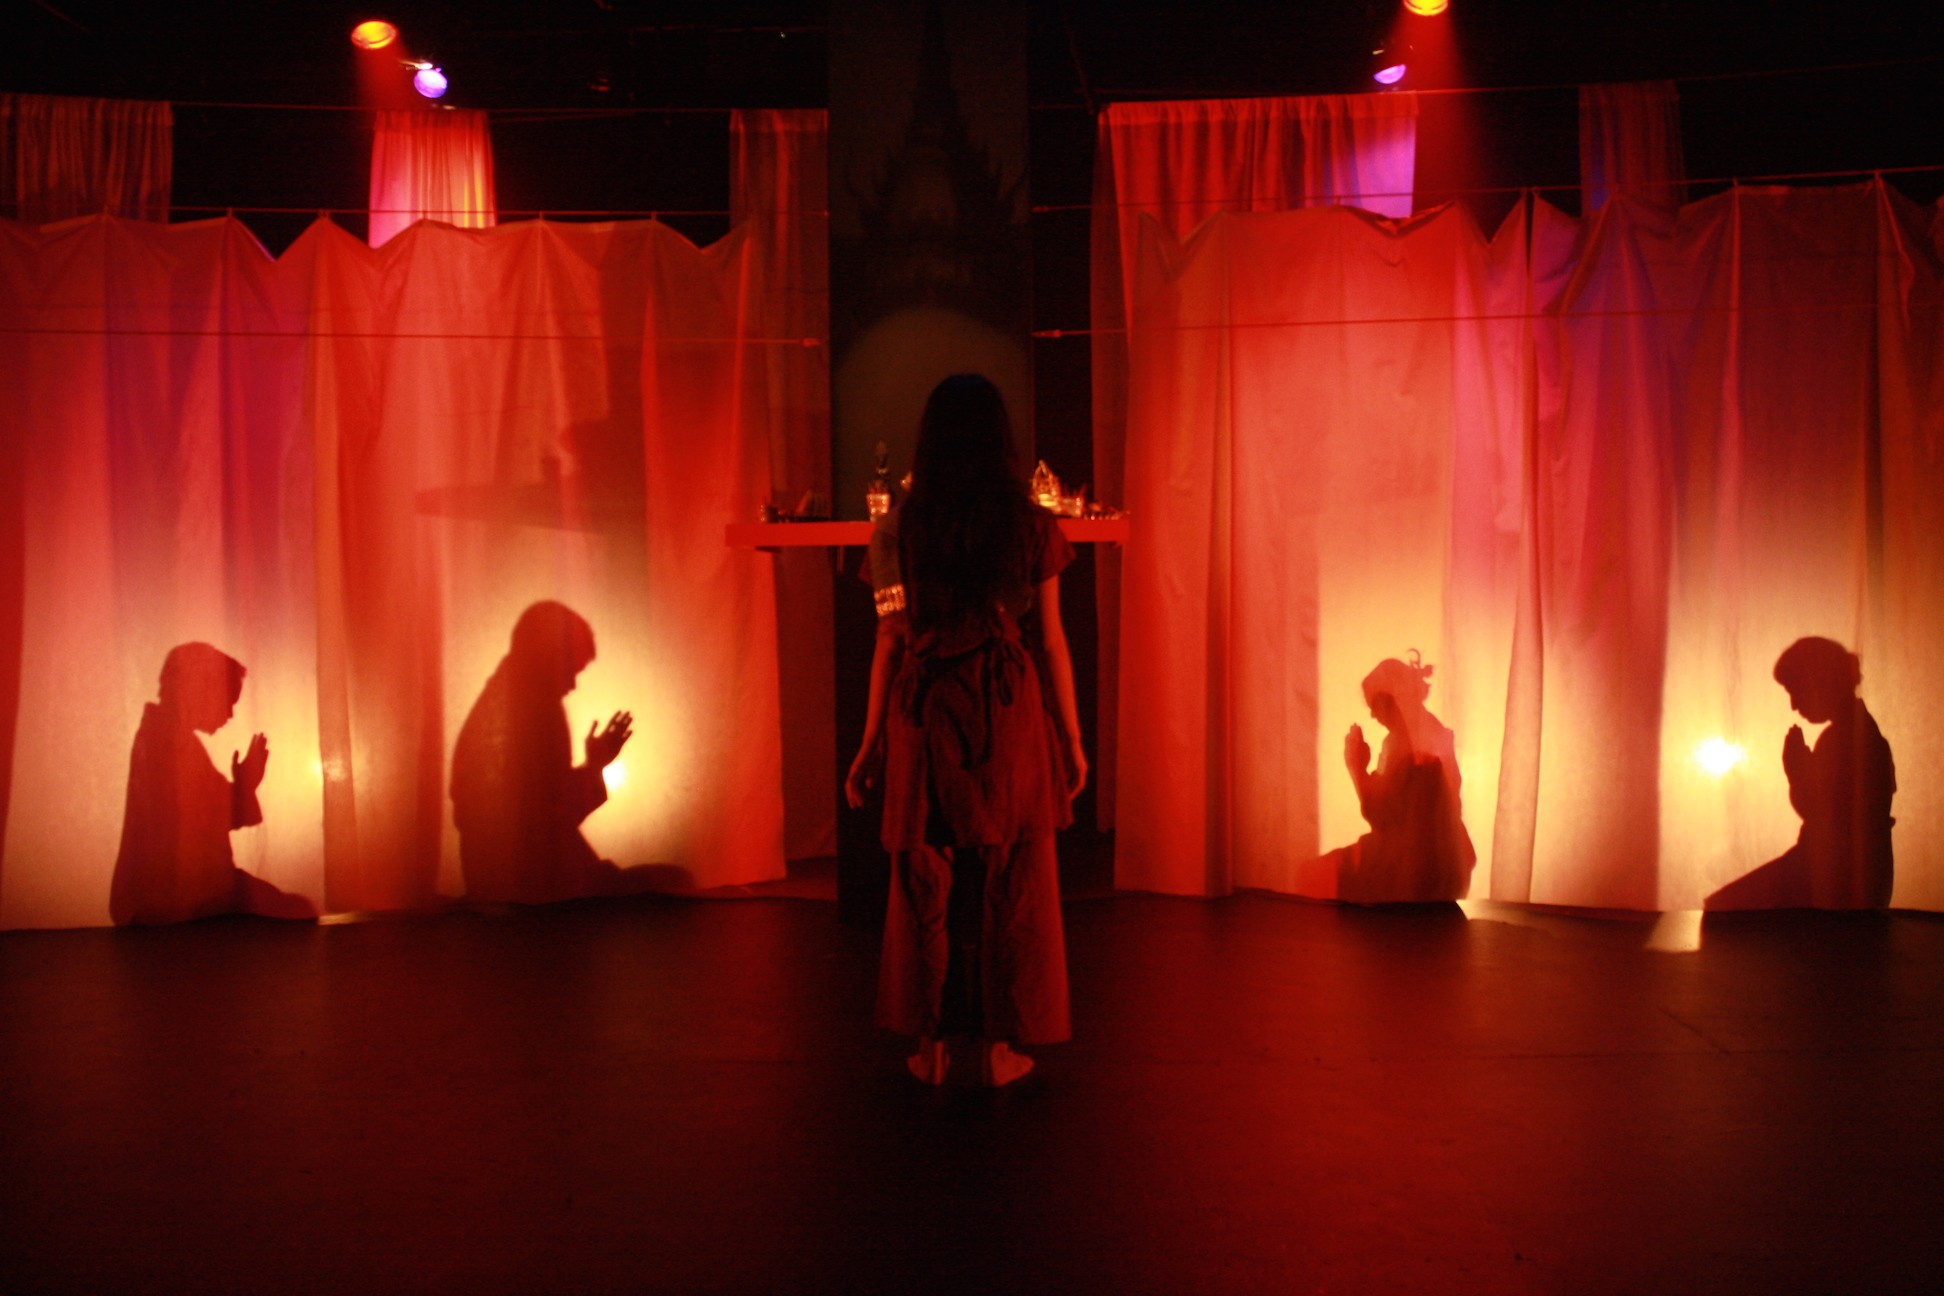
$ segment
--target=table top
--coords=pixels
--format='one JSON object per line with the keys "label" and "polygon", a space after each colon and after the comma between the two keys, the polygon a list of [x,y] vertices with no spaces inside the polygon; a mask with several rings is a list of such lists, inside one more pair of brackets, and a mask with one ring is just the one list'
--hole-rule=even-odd
{"label": "table top", "polygon": [[[761,549],[826,546],[862,546],[868,544],[874,523],[866,521],[808,521],[771,523],[755,522],[726,524],[725,543],[732,547],[751,547]],[[1059,524],[1066,537],[1074,543],[1124,543],[1128,533],[1128,518],[1092,519],[1060,518]]]}

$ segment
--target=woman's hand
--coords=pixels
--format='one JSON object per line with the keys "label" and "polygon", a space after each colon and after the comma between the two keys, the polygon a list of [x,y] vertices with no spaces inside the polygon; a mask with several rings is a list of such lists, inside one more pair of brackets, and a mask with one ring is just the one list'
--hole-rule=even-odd
{"label": "woman's hand", "polygon": [[1811,752],[1800,725],[1792,725],[1788,731],[1783,744],[1782,761],[1787,779],[1792,783],[1796,781],[1808,764]]}
{"label": "woman's hand", "polygon": [[253,734],[246,753],[240,756],[232,751],[232,782],[247,792],[254,792],[260,785],[265,775],[268,753],[267,741],[263,733]]}
{"label": "woman's hand", "polygon": [[615,760],[631,736],[632,716],[630,712],[620,711],[613,714],[605,728],[597,731],[598,721],[592,721],[585,741],[586,764],[591,768],[604,769]]}
{"label": "woman's hand", "polygon": [[1076,798],[1085,787],[1090,768],[1081,742],[1077,736],[1068,740],[1065,746],[1065,761],[1068,778],[1067,793],[1069,799]]}
{"label": "woman's hand", "polygon": [[847,804],[853,809],[861,808],[864,804],[867,790],[875,784],[882,765],[882,747],[880,743],[867,742],[859,750],[851,765],[845,781],[844,790]]}
{"label": "woman's hand", "polygon": [[1359,725],[1352,723],[1346,735],[1344,745],[1344,758],[1346,766],[1353,775],[1362,775],[1368,771],[1371,755],[1371,750]]}

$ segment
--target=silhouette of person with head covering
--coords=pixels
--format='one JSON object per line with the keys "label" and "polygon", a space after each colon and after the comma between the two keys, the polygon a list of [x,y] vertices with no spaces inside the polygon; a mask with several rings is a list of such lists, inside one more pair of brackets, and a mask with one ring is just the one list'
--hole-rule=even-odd
{"label": "silhouette of person with head covering", "polygon": [[621,891],[623,871],[596,856],[578,826],[608,799],[604,773],[631,736],[632,714],[617,711],[603,727],[589,725],[583,765],[572,763],[572,742],[562,701],[595,655],[594,634],[585,619],[558,602],[546,601],[529,606],[514,625],[510,646],[462,725],[454,750],[451,792],[468,897],[489,902],[542,903]]}
{"label": "silhouette of person with head covering", "polygon": [[1453,735],[1425,705],[1432,671],[1413,650],[1410,662],[1386,658],[1361,682],[1369,714],[1387,730],[1374,769],[1362,726],[1353,724],[1345,736],[1344,757],[1364,818],[1372,829],[1353,845],[1324,857],[1335,866],[1337,899],[1357,903],[1454,901],[1465,896],[1477,855],[1462,821],[1459,772]]}
{"label": "silhouette of person with head covering", "polygon": [[253,734],[245,754],[232,753],[230,779],[224,779],[195,734],[216,732],[232,719],[246,672],[242,664],[208,644],[191,642],[172,648],[162,665],[157,701],[146,705],[132,746],[122,836],[110,893],[110,916],[117,925],[170,923],[234,912],[290,919],[315,919],[317,910],[302,896],[288,894],[235,867],[229,833],[263,822],[256,793],[266,771],[269,750],[264,734]]}
{"label": "silhouette of person with head covering", "polygon": [[1891,804],[1897,785],[1891,749],[1857,692],[1861,682],[1860,660],[1840,644],[1823,637],[1804,637],[1787,647],[1774,665],[1774,678],[1788,693],[1792,708],[1811,724],[1827,724],[1811,749],[1799,725],[1791,725],[1783,744],[1782,759],[1792,805],[1803,820],[1796,845],[1781,856],[1718,890],[1705,901],[1706,909],[1795,908],[1862,909],[1887,907],[1894,883]]}

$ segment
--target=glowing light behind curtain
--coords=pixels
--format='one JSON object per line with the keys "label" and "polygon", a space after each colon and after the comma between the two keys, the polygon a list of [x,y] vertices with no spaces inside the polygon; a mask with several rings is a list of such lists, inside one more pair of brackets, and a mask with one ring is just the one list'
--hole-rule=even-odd
{"label": "glowing light behind curtain", "polygon": [[240,865],[338,910],[409,905],[460,890],[445,784],[452,737],[527,602],[560,597],[593,621],[600,652],[567,705],[578,738],[593,716],[629,706],[638,716],[627,782],[585,826],[598,851],[707,886],[759,880],[782,872],[773,614],[768,568],[720,545],[720,522],[766,489],[764,348],[749,345],[756,283],[739,236],[700,251],[661,225],[519,225],[475,233],[427,223],[376,255],[335,225],[320,221],[275,263],[232,221],[160,227],[97,219],[37,231],[0,223],[0,313],[14,338],[0,418],[23,431],[19,700],[0,880],[0,926],[104,923],[131,735],[168,646],[200,637],[235,653],[251,670],[236,720],[207,743],[219,761],[259,728],[272,744],[264,826],[233,835]]}
{"label": "glowing light behind curtain", "polygon": [[1595,212],[1616,194],[1625,194],[1648,205],[1673,211],[1685,201],[1685,173],[1677,91],[1672,81],[1588,85],[1579,88],[1580,169],[1584,212]]}
{"label": "glowing light behind curtain", "polygon": [[[818,339],[822,346],[778,346],[768,354],[770,478],[774,503],[794,507],[805,490],[831,493],[827,159],[827,112],[808,110],[739,110],[731,114],[731,211],[734,224],[746,227],[764,277],[762,332],[771,338]],[[826,553],[797,547],[775,554],[786,821],[786,854],[793,859],[835,854],[837,807],[831,567]]]}
{"label": "glowing light behind curtain", "polygon": [[[1144,215],[1179,240],[1216,212],[1265,212],[1342,203],[1397,216],[1410,214],[1416,138],[1416,95],[1325,96],[1114,104],[1101,113],[1098,125],[1092,243],[1093,392],[1096,497],[1113,502],[1125,496],[1122,456],[1128,435],[1128,341],[1123,332],[1131,318],[1132,270]],[[1103,549],[1097,585],[1100,663],[1097,805],[1102,826],[1114,826],[1117,800],[1117,736],[1119,553]]]}
{"label": "glowing light behind curtain", "polygon": [[168,220],[172,178],[172,111],[168,103],[37,95],[0,94],[0,216],[36,225],[100,213],[159,221]]}
{"label": "glowing light behind curtain", "polygon": [[376,112],[371,171],[369,243],[376,248],[418,219],[433,219],[465,228],[489,228],[497,222],[493,158],[486,113],[475,110],[423,109]]}
{"label": "glowing light behind curtain", "polygon": [[[1340,757],[1343,728],[1363,710],[1356,682],[1378,657],[1416,645],[1438,664],[1429,705],[1457,732],[1468,824],[1481,852],[1472,894],[1583,906],[1688,907],[1794,841],[1778,751],[1793,716],[1769,673],[1780,648],[1805,633],[1835,636],[1862,653],[1865,696],[1897,753],[1897,905],[1944,906],[1938,715],[1944,686],[1926,657],[1944,626],[1939,294],[1933,218],[1879,185],[1835,190],[1732,192],[1668,215],[1620,199],[1585,226],[1540,203],[1485,242],[1454,209],[1396,231],[1339,212],[1217,218],[1182,246],[1152,228],[1138,262],[1127,495],[1142,523],[1127,547],[1122,696],[1122,798],[1118,874],[1121,884],[1205,895],[1243,884],[1288,888],[1289,865],[1363,830]],[[1751,760],[1719,780],[1694,763],[1696,744],[1716,735],[1747,746]]]}

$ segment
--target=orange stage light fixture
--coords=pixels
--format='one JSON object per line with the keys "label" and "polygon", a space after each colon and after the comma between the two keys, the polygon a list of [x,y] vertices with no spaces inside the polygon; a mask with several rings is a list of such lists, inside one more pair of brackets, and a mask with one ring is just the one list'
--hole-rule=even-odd
{"label": "orange stage light fixture", "polygon": [[1432,17],[1445,13],[1449,6],[1449,0],[1404,0],[1405,9],[1412,14],[1425,17]]}
{"label": "orange stage light fixture", "polygon": [[398,39],[398,30],[394,24],[381,20],[367,20],[356,25],[351,31],[351,41],[359,50],[372,51],[382,50],[393,44]]}

